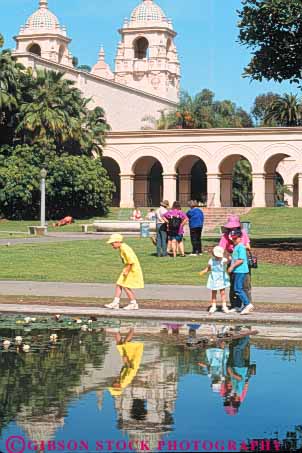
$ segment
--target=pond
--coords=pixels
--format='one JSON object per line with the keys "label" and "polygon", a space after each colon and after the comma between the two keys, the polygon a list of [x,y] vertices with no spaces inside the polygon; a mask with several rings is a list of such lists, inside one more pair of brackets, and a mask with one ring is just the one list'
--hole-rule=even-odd
{"label": "pond", "polygon": [[37,452],[112,451],[278,451],[285,448],[295,451],[302,445],[301,385],[302,365],[302,340],[284,340],[277,335],[274,340],[264,335],[265,325],[257,334],[255,328],[192,324],[164,323],[160,321],[90,320],[19,317],[13,316],[0,319],[0,410],[1,416],[0,451],[10,453]]}

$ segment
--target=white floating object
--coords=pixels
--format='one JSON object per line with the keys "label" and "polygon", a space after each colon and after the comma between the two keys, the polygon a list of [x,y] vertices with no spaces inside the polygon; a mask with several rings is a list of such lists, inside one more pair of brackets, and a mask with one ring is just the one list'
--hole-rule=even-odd
{"label": "white floating object", "polygon": [[20,345],[21,344],[23,339],[22,336],[16,336],[15,338],[15,342]]}
{"label": "white floating object", "polygon": [[82,322],[82,320],[81,319],[77,319],[76,322],[77,324],[81,324]]}
{"label": "white floating object", "polygon": [[50,341],[52,342],[56,342],[58,338],[57,334],[53,334],[51,335],[50,336]]}
{"label": "white floating object", "polygon": [[26,344],[24,344],[22,348],[24,352],[29,352],[30,348],[30,345]]}
{"label": "white floating object", "polygon": [[81,330],[83,331],[87,331],[88,330],[88,326],[84,324],[84,325],[81,326]]}
{"label": "white floating object", "polygon": [[3,342],[3,346],[7,348],[8,347],[9,347],[11,343],[10,340],[4,340]]}
{"label": "white floating object", "polygon": [[25,323],[29,323],[31,320],[31,318],[29,317],[25,317],[24,319]]}

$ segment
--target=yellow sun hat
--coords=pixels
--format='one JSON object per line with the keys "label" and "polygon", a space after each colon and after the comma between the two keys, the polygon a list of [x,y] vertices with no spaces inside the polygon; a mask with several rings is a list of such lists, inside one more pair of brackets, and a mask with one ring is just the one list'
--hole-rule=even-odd
{"label": "yellow sun hat", "polygon": [[123,242],[123,236],[120,234],[119,234],[115,233],[117,234],[112,234],[107,242],[107,244],[111,244],[115,242]]}

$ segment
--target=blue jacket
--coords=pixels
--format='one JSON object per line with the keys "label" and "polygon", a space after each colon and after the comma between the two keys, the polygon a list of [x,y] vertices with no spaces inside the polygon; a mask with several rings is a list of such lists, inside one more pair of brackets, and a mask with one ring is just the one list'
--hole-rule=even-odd
{"label": "blue jacket", "polygon": [[191,208],[186,214],[189,219],[189,227],[192,228],[198,228],[203,227],[204,219],[204,215],[201,209],[196,207],[195,208]]}

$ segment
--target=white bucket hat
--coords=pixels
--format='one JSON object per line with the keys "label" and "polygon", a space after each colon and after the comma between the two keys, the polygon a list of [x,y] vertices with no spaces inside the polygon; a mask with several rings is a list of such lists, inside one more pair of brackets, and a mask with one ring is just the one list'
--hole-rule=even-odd
{"label": "white bucket hat", "polygon": [[215,246],[213,250],[213,255],[218,258],[223,258],[224,254],[224,250],[223,247],[219,246]]}

